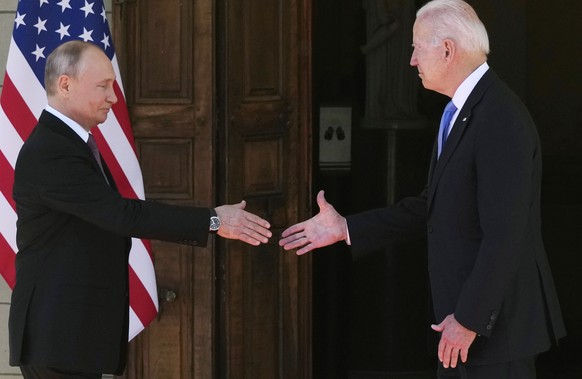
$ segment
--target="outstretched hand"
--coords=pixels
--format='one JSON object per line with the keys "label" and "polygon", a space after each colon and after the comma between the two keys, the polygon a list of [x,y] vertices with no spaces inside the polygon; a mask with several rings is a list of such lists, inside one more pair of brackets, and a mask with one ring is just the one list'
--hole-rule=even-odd
{"label": "outstretched hand", "polygon": [[231,205],[224,205],[214,208],[221,221],[221,226],[217,233],[221,237],[229,239],[237,239],[252,245],[257,246],[263,243],[267,243],[272,234],[269,230],[270,226],[269,222],[255,215],[244,210],[246,203],[243,199],[240,203]]}
{"label": "outstretched hand", "polygon": [[324,196],[323,190],[317,194],[317,203],[320,210],[317,215],[305,221],[296,224],[288,228],[282,233],[282,237],[278,244],[286,250],[297,249],[297,255],[302,255],[314,249],[330,245],[339,241],[345,240],[347,236],[347,228],[346,219],[337,212],[332,205],[327,202]]}
{"label": "outstretched hand", "polygon": [[469,348],[475,339],[477,334],[461,325],[455,318],[453,314],[446,317],[439,325],[431,325],[431,328],[436,331],[441,333],[441,337],[438,348],[438,356],[444,367],[446,368],[450,367],[454,368],[457,366],[459,355],[463,363],[467,362]]}

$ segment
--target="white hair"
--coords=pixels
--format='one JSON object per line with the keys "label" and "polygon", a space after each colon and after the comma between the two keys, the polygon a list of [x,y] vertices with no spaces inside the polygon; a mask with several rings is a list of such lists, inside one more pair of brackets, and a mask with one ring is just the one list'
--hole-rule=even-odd
{"label": "white hair", "polygon": [[83,53],[89,49],[99,49],[99,47],[91,43],[78,40],[71,40],[57,47],[47,58],[45,66],[45,89],[48,96],[52,96],[56,94],[57,79],[62,75],[66,75],[75,78],[80,74]]}
{"label": "white hair", "polygon": [[433,33],[433,43],[435,44],[446,39],[452,40],[463,49],[470,52],[480,52],[487,55],[490,51],[489,46],[489,41],[486,29],[474,10],[469,4],[461,0],[432,0],[419,9],[417,13],[417,21],[426,22],[430,25]]}

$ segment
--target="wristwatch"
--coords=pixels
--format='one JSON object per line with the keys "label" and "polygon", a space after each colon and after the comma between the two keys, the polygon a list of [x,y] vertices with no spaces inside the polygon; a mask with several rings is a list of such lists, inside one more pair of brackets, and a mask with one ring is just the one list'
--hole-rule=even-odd
{"label": "wristwatch", "polygon": [[214,208],[210,208],[210,224],[209,229],[211,233],[215,233],[220,229],[221,223],[220,218],[218,217],[216,212]]}

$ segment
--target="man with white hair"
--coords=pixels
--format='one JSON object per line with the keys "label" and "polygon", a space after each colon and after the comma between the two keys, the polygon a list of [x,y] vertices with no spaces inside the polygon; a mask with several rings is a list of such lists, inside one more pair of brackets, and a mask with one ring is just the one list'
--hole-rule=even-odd
{"label": "man with white hair", "polygon": [[460,0],[433,0],[419,10],[413,29],[413,52],[410,63],[417,68],[424,87],[452,98],[443,115],[425,189],[419,196],[404,199],[392,207],[374,210],[343,218],[325,199],[322,190],[318,195],[319,214],[284,231],[280,243],[286,250],[298,248],[298,255],[340,241],[350,244],[355,259],[396,242],[427,235],[428,245],[428,265],[436,324],[431,327],[440,334],[438,378],[458,377],[465,379],[535,379],[535,358],[566,333],[541,234],[540,196],[541,188],[541,149],[536,127],[525,106],[488,66],[489,41],[485,28],[471,6]]}

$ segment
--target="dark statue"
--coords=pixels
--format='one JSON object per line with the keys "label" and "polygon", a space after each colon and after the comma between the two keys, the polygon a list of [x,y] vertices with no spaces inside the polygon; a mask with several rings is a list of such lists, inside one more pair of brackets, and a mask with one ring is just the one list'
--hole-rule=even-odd
{"label": "dark statue", "polygon": [[360,50],[366,55],[366,96],[365,119],[369,123],[375,124],[380,123],[384,120],[404,120],[418,118],[417,106],[418,76],[416,70],[409,64],[412,51],[412,29],[416,11],[415,0],[363,0],[363,6],[366,12],[366,20],[367,42]]}

